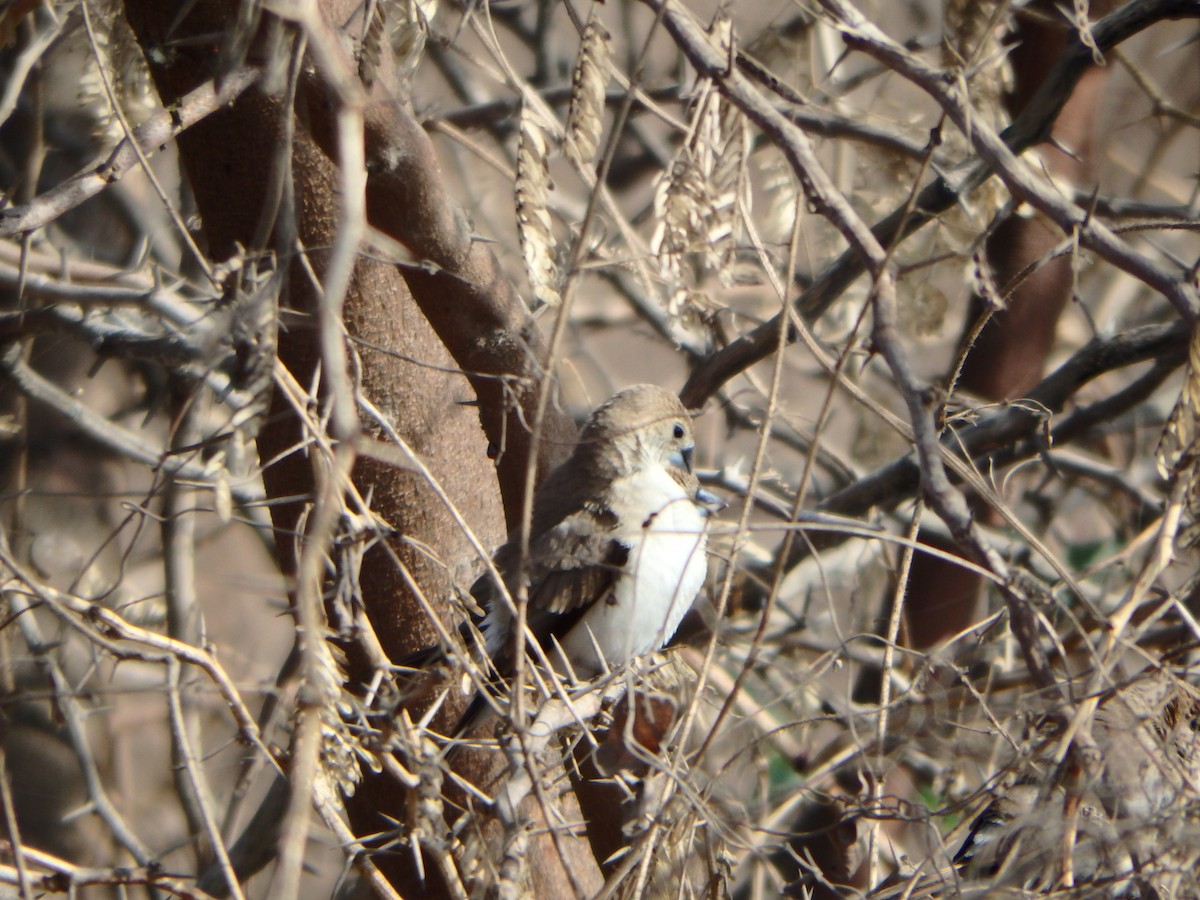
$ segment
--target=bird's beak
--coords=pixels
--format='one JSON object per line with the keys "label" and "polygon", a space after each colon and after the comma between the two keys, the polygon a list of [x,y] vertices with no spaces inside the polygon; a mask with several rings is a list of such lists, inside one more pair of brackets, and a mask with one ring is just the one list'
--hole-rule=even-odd
{"label": "bird's beak", "polygon": [[668,461],[675,467],[683,469],[689,474],[693,474],[693,459],[694,447],[681,448],[678,452],[672,454],[668,457]]}

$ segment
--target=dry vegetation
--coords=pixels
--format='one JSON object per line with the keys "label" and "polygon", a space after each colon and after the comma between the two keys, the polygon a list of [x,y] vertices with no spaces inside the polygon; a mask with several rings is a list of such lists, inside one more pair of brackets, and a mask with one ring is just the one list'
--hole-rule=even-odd
{"label": "dry vegetation", "polygon": [[[318,0],[0,0],[0,449],[5,483],[0,510],[0,896],[357,897],[1200,896],[1200,705],[1197,692],[1200,417],[1200,2],[791,2]],[[549,689],[530,666],[516,713],[489,739],[447,755],[447,736],[483,674],[457,640],[471,582],[509,530],[521,527],[531,489],[571,447],[577,416],[621,386],[641,380],[677,387],[696,418],[702,479],[729,504],[712,526],[710,581],[672,649],[598,684]],[[439,643],[451,659],[422,674],[400,665]]]}

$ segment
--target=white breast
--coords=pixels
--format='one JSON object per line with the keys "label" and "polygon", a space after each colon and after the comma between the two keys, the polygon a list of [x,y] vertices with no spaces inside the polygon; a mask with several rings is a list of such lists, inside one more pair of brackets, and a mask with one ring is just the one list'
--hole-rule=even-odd
{"label": "white breast", "polygon": [[665,470],[655,467],[627,476],[614,485],[613,496],[624,500],[612,508],[622,523],[618,538],[632,550],[611,596],[595,604],[567,636],[562,646],[577,676],[587,678],[603,670],[600,657],[608,667],[616,667],[637,656],[659,649],[672,637],[703,584],[706,572],[705,545],[705,517],[684,490]]}

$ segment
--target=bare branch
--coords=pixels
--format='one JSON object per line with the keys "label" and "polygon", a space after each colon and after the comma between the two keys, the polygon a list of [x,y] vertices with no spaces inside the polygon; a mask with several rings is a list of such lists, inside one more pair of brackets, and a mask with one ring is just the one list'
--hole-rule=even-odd
{"label": "bare branch", "polygon": [[[871,228],[876,240],[885,247],[892,247],[965,198],[992,173],[988,165],[981,161],[951,179],[941,175],[923,188],[913,204],[904,203]],[[1044,139],[1075,83],[1091,63],[1091,51],[1080,45],[1060,60],[1033,100],[1001,137],[1008,154],[1019,154]],[[778,316],[748,332],[717,352],[693,371],[681,394],[687,406],[699,406],[729,379],[765,358],[773,349],[779,324]],[[1177,16],[1198,15],[1195,0],[1155,0],[1128,4],[1093,25],[1093,35],[1102,52],[1157,22]],[[865,264],[852,248],[816,277],[794,302],[796,311],[810,322],[819,318],[865,270]],[[713,74],[734,103],[761,105],[761,98],[752,94],[740,79],[723,77],[722,62],[691,35],[677,40],[695,67]],[[1145,274],[1154,279],[1155,286],[1175,295],[1176,308],[1189,309],[1195,302],[1183,280],[1151,264]],[[1083,213],[1052,204],[1067,215],[1068,228],[1084,222],[1094,225]],[[794,139],[792,132],[773,126],[765,132],[783,144]],[[674,22],[681,14],[670,8],[666,13],[666,22]],[[1133,263],[1122,249],[1115,258]],[[964,123],[967,115],[960,107],[958,122]],[[994,155],[1002,153],[999,147],[990,145]],[[789,329],[789,341],[797,336]]]}
{"label": "bare branch", "polygon": [[135,131],[136,151],[127,138],[110,153],[93,161],[74,176],[24,205],[0,211],[0,238],[27,233],[43,227],[98,193],[133,169],[138,162],[138,151],[147,156],[152,155],[180,133],[230,102],[259,80],[261,73],[254,69],[246,69],[229,75],[218,83],[214,80],[201,86],[182,99],[178,107],[157,114]]}

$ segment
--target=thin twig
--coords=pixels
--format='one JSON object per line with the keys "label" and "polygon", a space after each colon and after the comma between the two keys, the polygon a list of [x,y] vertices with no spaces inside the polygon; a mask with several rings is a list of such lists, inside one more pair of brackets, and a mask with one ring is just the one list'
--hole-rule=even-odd
{"label": "thin twig", "polygon": [[140,158],[153,155],[180,133],[233,100],[258,81],[261,74],[258,69],[244,69],[224,76],[218,84],[215,80],[206,83],[188,94],[177,107],[155,115],[133,132],[133,141],[126,137],[112,152],[94,160],[73,176],[24,205],[0,211],[0,238],[27,233],[46,226],[134,169]]}
{"label": "thin twig", "polygon": [[[0,354],[0,369],[22,394],[51,408],[72,422],[93,441],[117,454],[156,469],[162,469],[173,476],[205,485],[215,485],[215,476],[200,465],[146,447],[142,441],[132,433],[104,417],[33,370],[22,357],[20,343],[13,343]],[[233,485],[231,492],[238,502],[246,504],[261,502],[262,494],[254,485]]]}

